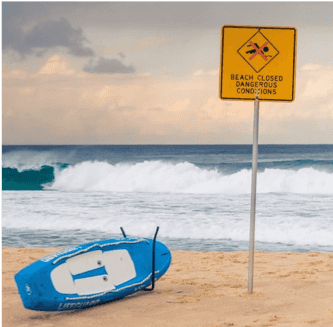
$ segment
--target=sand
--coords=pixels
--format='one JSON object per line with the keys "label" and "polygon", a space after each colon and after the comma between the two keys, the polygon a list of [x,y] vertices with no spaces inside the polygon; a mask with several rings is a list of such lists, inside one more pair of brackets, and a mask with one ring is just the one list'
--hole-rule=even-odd
{"label": "sand", "polygon": [[118,301],[86,309],[63,312],[41,312],[28,310],[23,307],[13,277],[16,272],[38,259],[60,249],[23,249],[4,247],[2,251],[3,257],[3,298],[3,327],[30,326],[41,326],[45,327],[58,326],[110,326],[115,327],[180,326],[203,327],[232,326],[236,327],[269,326],[333,326],[333,253],[308,252],[304,253],[270,253],[262,251],[255,251],[254,280],[254,291],[252,295],[247,293],[248,252],[214,252],[172,251],[173,260],[168,272],[156,283],[154,292],[139,292]]}

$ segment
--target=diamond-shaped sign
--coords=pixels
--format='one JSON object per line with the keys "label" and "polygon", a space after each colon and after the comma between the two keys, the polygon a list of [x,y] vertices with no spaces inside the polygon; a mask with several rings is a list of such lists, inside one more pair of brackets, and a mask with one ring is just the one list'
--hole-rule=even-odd
{"label": "diamond-shaped sign", "polygon": [[259,31],[258,31],[241,47],[237,51],[242,57],[254,70],[257,74],[259,72],[275,58],[279,53],[279,52],[269,40]]}

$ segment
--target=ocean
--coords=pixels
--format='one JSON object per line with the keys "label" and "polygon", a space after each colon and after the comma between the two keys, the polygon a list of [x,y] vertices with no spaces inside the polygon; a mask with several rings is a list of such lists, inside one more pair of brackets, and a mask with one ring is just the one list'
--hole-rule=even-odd
{"label": "ocean", "polygon": [[[21,247],[67,247],[91,241],[117,237],[121,237],[121,226],[128,236],[154,237],[156,226],[160,227],[157,239],[163,242],[172,250],[223,251],[248,250],[249,244],[252,150],[252,145],[75,145],[33,146],[2,146],[2,246]],[[299,252],[314,251],[333,252],[333,145],[259,145],[258,163],[255,250]]]}

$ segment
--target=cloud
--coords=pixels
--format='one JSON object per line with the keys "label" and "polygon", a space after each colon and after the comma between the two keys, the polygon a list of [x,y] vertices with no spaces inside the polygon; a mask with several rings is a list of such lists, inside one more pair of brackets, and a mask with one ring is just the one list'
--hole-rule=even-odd
{"label": "cloud", "polygon": [[156,48],[160,46],[168,43],[173,42],[177,39],[178,35],[177,37],[174,36],[172,37],[165,38],[161,37],[150,37],[141,39],[136,41],[134,40],[130,40],[129,42],[118,44],[114,44],[114,45],[103,48],[103,53],[118,52],[119,56],[122,52],[124,55],[124,51],[129,52],[145,50],[153,48]]}
{"label": "cloud", "polygon": [[[58,55],[54,55],[41,67],[40,72],[51,66],[52,75],[38,73],[30,74],[17,70],[10,72],[13,80],[3,79],[3,144],[42,143],[46,144],[89,143],[184,143],[252,143],[253,123],[253,103],[240,101],[221,101],[218,96],[218,78],[205,74],[208,78],[193,78],[193,72],[184,78],[165,79],[153,74],[148,81],[133,74],[128,79],[119,74],[103,76],[99,74],[62,75],[73,69]],[[260,143],[332,143],[333,109],[332,66],[326,66],[316,70],[297,71],[296,98],[293,103],[268,103],[264,102],[260,104],[260,124],[259,135]]]}
{"label": "cloud", "polygon": [[212,71],[208,73],[208,74],[212,76],[216,76],[219,75],[219,71],[220,73],[219,69]]}
{"label": "cloud", "polygon": [[299,69],[302,71],[318,70],[322,68],[323,67],[319,64],[315,64],[309,63],[304,65]]}
{"label": "cloud", "polygon": [[59,16],[72,17],[77,21],[93,23],[95,27],[129,28],[136,30],[143,28],[148,29],[159,29],[172,28],[179,34],[179,28],[220,28],[224,21],[245,25],[252,24],[254,19],[258,25],[275,25],[279,23],[288,26],[296,26],[300,28],[328,28],[332,29],[333,24],[332,17],[332,5],[330,1],[326,2],[244,2],[241,7],[238,2],[135,2],[94,2],[92,6],[92,1],[82,2],[18,2],[12,3],[8,1],[2,3],[4,16],[12,19],[14,15],[21,19],[31,19],[35,20],[51,16],[56,20]]}
{"label": "cloud", "polygon": [[185,109],[189,104],[190,103],[190,99],[188,98],[184,99],[180,99],[176,101],[175,102],[172,106],[168,108],[168,110],[173,111],[181,111]]}
{"label": "cloud", "polygon": [[123,64],[120,60],[116,59],[108,59],[101,57],[97,60],[97,62],[90,60],[88,64],[84,66],[83,70],[90,73],[101,74],[111,74],[122,73],[120,74],[134,73],[135,71],[134,67],[132,66],[127,66]]}
{"label": "cloud", "polygon": [[87,73],[77,73],[75,69],[72,68],[68,62],[62,55],[58,54],[54,54],[48,58],[39,70],[35,73],[28,73],[21,69],[15,69],[11,71],[7,72],[3,72],[3,82],[13,82],[16,80],[29,80],[28,84],[29,83],[45,83],[45,78],[54,77],[53,79],[58,79],[62,76],[68,77],[69,76],[78,78],[82,78],[86,77]]}
{"label": "cloud", "polygon": [[82,92],[81,97],[83,101],[83,103],[88,103],[92,105],[94,107],[103,107],[107,105],[112,105],[114,102],[119,100],[119,91],[117,87],[113,85],[107,85],[97,90],[87,89],[86,89]]}
{"label": "cloud", "polygon": [[37,74],[52,75],[56,74],[61,75],[72,75],[76,73],[76,71],[70,67],[66,59],[61,56],[57,54],[52,56],[51,56],[40,69]]}
{"label": "cloud", "polygon": [[219,69],[215,70],[209,72],[206,72],[202,70],[198,70],[193,73],[193,75],[194,77],[199,76],[215,76],[219,75]]}
{"label": "cloud", "polygon": [[192,75],[195,76],[200,76],[204,74],[204,71],[203,70],[199,70],[197,71]]}
{"label": "cloud", "polygon": [[24,70],[20,69],[15,69],[9,72],[3,72],[2,76],[3,80],[23,80],[28,78],[30,76]]}
{"label": "cloud", "polygon": [[23,30],[23,26],[15,25],[11,22],[3,24],[3,50],[11,49],[19,53],[22,59],[27,55],[41,55],[49,49],[60,47],[67,49],[68,53],[77,57],[90,57],[95,55],[93,50],[91,48],[84,46],[84,42],[88,41],[84,36],[81,28],[76,29],[72,27],[66,18],[63,17],[58,20],[49,20],[44,22],[40,22],[35,25],[29,30],[25,32]]}
{"label": "cloud", "polygon": [[118,54],[122,60],[123,59],[127,57],[126,56],[123,52],[119,52]]}
{"label": "cloud", "polygon": [[[304,82],[304,87],[300,95],[304,100],[309,101],[310,98],[315,99],[322,102],[324,97],[328,100],[333,100],[333,78],[332,80],[333,72],[333,66],[327,66],[313,65],[309,64],[302,67],[300,77]],[[314,69],[304,69],[304,67],[311,67]]]}
{"label": "cloud", "polygon": [[321,79],[315,79],[309,80],[306,86],[303,96],[307,98],[313,98],[317,99],[321,97],[325,97],[330,94],[332,94],[333,86],[332,77],[330,76],[323,76],[323,78]]}
{"label": "cloud", "polygon": [[150,76],[153,74],[150,72],[145,72],[137,74],[137,76],[146,77]]}
{"label": "cloud", "polygon": [[300,2],[285,2],[280,3],[270,2],[244,2],[241,7],[237,2],[143,2],[96,2],[92,5],[90,1],[86,2],[44,2],[29,2],[24,6],[20,2],[20,16],[30,15],[39,16],[66,14],[74,16],[90,22],[94,21],[98,27],[112,26],[118,28],[130,28],[134,29],[147,28],[154,29],[173,28],[177,31],[181,28],[220,28],[221,22],[226,21],[246,25],[253,23],[254,17],[258,25],[275,25],[279,22],[286,26],[313,27],[317,28],[332,27],[332,8],[330,2],[312,2],[308,3]]}

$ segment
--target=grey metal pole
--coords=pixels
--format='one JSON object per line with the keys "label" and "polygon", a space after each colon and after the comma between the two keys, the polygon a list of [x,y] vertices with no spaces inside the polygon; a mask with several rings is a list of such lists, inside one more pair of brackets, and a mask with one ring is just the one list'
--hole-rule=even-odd
{"label": "grey metal pole", "polygon": [[252,163],[252,175],[251,196],[251,200],[250,223],[250,230],[249,253],[249,259],[248,282],[248,293],[252,295],[253,289],[253,277],[254,255],[255,229],[255,224],[256,202],[256,192],[257,172],[258,150],[258,136],[259,114],[259,103],[258,99],[259,95],[256,93],[254,104],[254,112],[253,135],[253,140]]}

